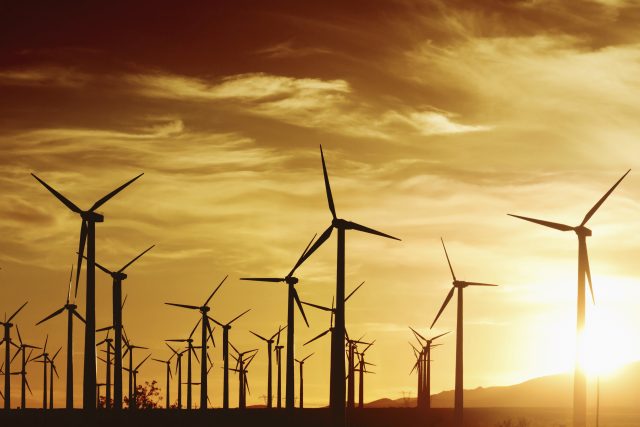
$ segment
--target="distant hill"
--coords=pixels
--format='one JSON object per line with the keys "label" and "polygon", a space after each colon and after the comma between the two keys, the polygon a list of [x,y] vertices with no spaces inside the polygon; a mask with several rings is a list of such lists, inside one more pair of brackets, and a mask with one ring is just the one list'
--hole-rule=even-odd
{"label": "distant hill", "polygon": [[[542,408],[561,407],[568,407],[572,406],[573,374],[559,374],[532,379],[518,384],[509,386],[483,387],[464,391],[465,407],[538,407]],[[611,376],[602,377],[600,385],[600,397],[601,407],[620,408],[628,407],[636,408],[640,399],[640,362],[635,362],[627,366]],[[368,403],[366,407],[412,407],[416,405],[416,398],[389,399],[385,398]],[[453,407],[454,395],[453,389],[432,395],[432,407]],[[588,398],[590,405],[595,404],[596,388],[596,383],[594,379],[589,384]]]}

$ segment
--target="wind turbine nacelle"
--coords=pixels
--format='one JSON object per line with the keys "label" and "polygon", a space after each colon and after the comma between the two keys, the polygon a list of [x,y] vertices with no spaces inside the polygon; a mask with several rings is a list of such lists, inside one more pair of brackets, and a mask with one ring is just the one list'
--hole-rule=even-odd
{"label": "wind turbine nacelle", "polygon": [[584,226],[579,226],[573,229],[575,231],[577,235],[588,236],[592,236],[592,230]]}
{"label": "wind turbine nacelle", "polygon": [[122,281],[126,279],[128,277],[126,273],[120,272],[116,272],[114,273],[113,274],[113,278],[117,280]]}
{"label": "wind turbine nacelle", "polygon": [[286,283],[290,285],[294,285],[298,283],[299,281],[300,280],[296,277],[287,277],[286,279]]}
{"label": "wind turbine nacelle", "polygon": [[87,221],[91,221],[95,223],[99,223],[104,222],[104,217],[103,215],[96,212],[88,211],[82,213],[82,218]]}
{"label": "wind turbine nacelle", "polygon": [[338,218],[334,218],[332,221],[332,224],[334,228],[337,228],[350,229],[349,224],[349,222],[343,219]]}

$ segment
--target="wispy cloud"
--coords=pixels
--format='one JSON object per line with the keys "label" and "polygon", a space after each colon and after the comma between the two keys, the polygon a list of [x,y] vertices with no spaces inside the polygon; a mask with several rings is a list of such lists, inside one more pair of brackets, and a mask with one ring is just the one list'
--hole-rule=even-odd
{"label": "wispy cloud", "polygon": [[0,85],[9,86],[50,86],[70,88],[81,87],[88,81],[89,75],[78,71],[74,69],[52,66],[42,66],[44,67],[0,70]]}

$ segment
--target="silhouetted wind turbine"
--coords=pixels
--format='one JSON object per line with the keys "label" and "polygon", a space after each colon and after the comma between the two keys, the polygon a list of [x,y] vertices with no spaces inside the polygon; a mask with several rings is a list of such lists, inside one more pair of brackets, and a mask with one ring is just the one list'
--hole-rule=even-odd
{"label": "silhouetted wind turbine", "polygon": [[454,419],[456,427],[462,427],[463,423],[463,356],[463,289],[469,286],[498,286],[493,284],[463,281],[457,280],[450,261],[448,255],[443,239],[441,240],[453,281],[452,287],[431,326],[432,329],[442,313],[453,296],[455,290],[457,289],[457,318],[456,341],[456,362],[455,385]]}
{"label": "silhouetted wind turbine", "polygon": [[228,410],[229,406],[229,383],[228,372],[229,368],[228,364],[229,348],[228,350],[229,343],[229,339],[228,335],[231,328],[231,324],[243,316],[252,309],[248,309],[237,316],[227,323],[223,324],[209,316],[208,317],[209,319],[223,328],[223,346],[222,350],[223,356],[223,408]]}
{"label": "silhouetted wind turbine", "polygon": [[430,386],[431,382],[430,367],[430,361],[431,363],[430,354],[431,348],[437,346],[431,343],[437,339],[451,332],[449,331],[429,339],[427,339],[411,327],[409,327],[420,344],[421,348],[419,355],[420,368],[419,371],[420,379],[419,381],[422,385],[418,398],[418,407],[424,407],[427,409],[431,409],[430,398]]}
{"label": "silhouetted wind turbine", "polygon": [[109,338],[109,333],[113,326],[109,326],[97,330],[97,332],[102,331],[107,331],[107,335],[105,339],[95,345],[99,346],[106,343],[106,348],[107,359],[104,361],[106,365],[105,379],[106,383],[105,409],[111,409],[113,402],[111,396],[111,366],[113,363],[111,350],[115,350],[113,343],[113,339]]}
{"label": "silhouetted wind turbine", "polygon": [[253,335],[266,342],[267,344],[268,369],[268,373],[267,377],[268,381],[267,388],[268,388],[267,395],[267,408],[272,408],[273,393],[272,392],[272,348],[275,338],[279,335],[283,328],[279,327],[278,331],[269,338],[268,339],[252,331],[250,331]]}
{"label": "silhouetted wind turbine", "polygon": [[277,403],[276,408],[280,409],[282,404],[281,393],[281,352],[284,346],[280,345],[280,331],[277,335],[276,344],[274,351],[276,355],[277,373]]}
{"label": "silhouetted wind turbine", "polygon": [[573,423],[574,427],[584,427],[586,424],[586,412],[587,408],[586,399],[587,387],[585,374],[579,365],[579,361],[581,356],[582,351],[580,343],[585,323],[585,275],[588,280],[592,298],[595,304],[587,248],[586,238],[592,235],[592,231],[586,227],[587,223],[604,202],[631,170],[629,169],[598,201],[586,214],[581,223],[577,226],[571,226],[563,224],[516,215],[508,214],[508,215],[541,225],[561,231],[571,231],[575,232],[578,238],[578,281],[577,304],[577,342],[576,361],[574,371],[574,404]]}
{"label": "silhouetted wind turbine", "polygon": [[[11,322],[15,317],[24,307],[29,302],[26,302],[5,321],[0,323],[4,328],[4,336],[2,341],[5,345],[5,376],[4,393],[5,397],[4,402],[4,408],[8,410],[11,409],[11,386],[10,377],[11,373],[10,360],[10,346],[19,347],[11,340],[10,331],[13,325]],[[4,318],[6,319],[6,313]]]}
{"label": "silhouetted wind turbine", "polygon": [[339,424],[344,424],[345,402],[345,358],[344,349],[345,327],[345,237],[347,230],[355,230],[396,240],[400,239],[353,222],[338,218],[337,216],[323,154],[322,147],[320,147],[324,179],[328,203],[332,216],[332,223],[306,253],[302,262],[307,258],[329,238],[334,228],[338,232],[337,255],[336,293],[335,331],[332,335],[331,348],[330,400],[330,405]]}
{"label": "silhouetted wind turbine", "polygon": [[170,409],[170,380],[172,377],[170,364],[171,360],[177,353],[172,349],[173,353],[167,360],[163,360],[154,358],[152,360],[166,365],[166,409]]}
{"label": "silhouetted wind turbine", "polygon": [[85,244],[86,242],[87,250],[86,289],[86,319],[84,353],[83,398],[83,409],[95,409],[96,375],[95,320],[95,224],[104,221],[104,216],[94,211],[144,174],[139,174],[94,203],[89,210],[83,211],[68,199],[45,182],[32,173],[31,175],[48,190],[71,211],[80,215],[82,219],[78,255],[76,281],[76,296]]}
{"label": "silhouetted wind turbine", "polygon": [[[26,375],[27,375],[26,368],[28,363],[32,360],[31,355],[34,349],[41,349],[39,347],[24,343],[21,338],[18,326],[16,324],[16,331],[18,335],[18,338],[20,345],[17,350],[10,362],[12,362],[16,358],[18,354],[21,354],[21,399],[21,409],[26,409],[26,392],[25,388],[28,388],[30,393],[33,394],[29,385]],[[27,348],[31,349],[27,357],[26,350]]]}
{"label": "silhouetted wind turbine", "polygon": [[127,268],[155,246],[154,244],[132,259],[117,271],[111,271],[95,261],[95,265],[101,270],[112,277],[113,281],[112,294],[113,325],[115,342],[114,347],[115,354],[114,361],[114,405],[116,409],[122,409],[122,361],[123,357],[122,352],[122,313],[124,302],[122,299],[122,283],[128,276],[124,272]]}
{"label": "silhouetted wind turbine", "polygon": [[347,383],[347,408],[351,409],[355,408],[355,376],[356,362],[357,346],[358,344],[369,345],[374,344],[361,341],[362,338],[355,340],[350,339],[345,331],[346,339],[346,349],[348,366]]}
{"label": "silhouetted wind turbine", "polygon": [[[242,352],[238,351],[233,344],[229,343],[239,356],[237,358],[231,355],[236,361],[236,367],[231,369],[239,374],[239,409],[246,409],[246,392],[249,391],[248,378],[247,380],[248,367],[253,360],[258,351],[257,349],[254,349]],[[245,355],[249,355],[245,361]]]}
{"label": "silhouetted wind turbine", "polygon": [[74,376],[73,371],[73,316],[75,316],[86,324],[85,320],[77,311],[77,305],[74,303],[70,303],[70,297],[71,283],[73,271],[73,266],[72,266],[69,279],[68,290],[66,301],[62,307],[40,321],[35,325],[39,325],[57,316],[66,310],[67,312],[67,360],[66,383],[66,409],[73,409],[73,380]]}
{"label": "silhouetted wind turbine", "polygon": [[[129,367],[131,368],[133,365],[133,351],[136,349],[149,349],[145,347],[132,344],[129,340],[126,333],[123,328],[123,334],[124,344],[126,349],[122,357],[124,357],[129,353]],[[132,370],[128,368],[129,376],[129,392],[128,397],[131,401],[132,396],[135,392],[133,385],[134,380],[133,375],[134,374]],[[135,405],[130,404],[128,409],[135,409]],[[117,352],[115,358],[117,364]],[[117,372],[115,372],[115,378],[117,378]],[[117,350],[117,342],[116,344],[116,352]]]}
{"label": "silhouetted wind turbine", "polygon": [[365,361],[365,352],[375,343],[375,339],[374,341],[365,347],[365,349],[357,354],[359,358],[358,366],[359,374],[359,395],[358,408],[363,410],[364,406],[364,374],[369,373],[374,374],[374,372],[368,371],[366,368],[367,365],[376,366],[372,364]]}
{"label": "silhouetted wind turbine", "polygon": [[178,377],[177,381],[178,385],[177,390],[177,405],[178,409],[182,409],[182,364],[181,360],[183,355],[185,351],[190,351],[188,350],[178,351],[169,345],[170,344],[164,343],[169,347],[176,357],[176,370]]}
{"label": "silhouetted wind turbine", "polygon": [[49,359],[48,354],[46,349],[48,341],[48,335],[47,333],[45,340],[42,350],[43,350],[41,354],[34,358],[36,361],[42,357],[42,361],[38,361],[39,363],[43,363],[43,404],[42,408],[47,410],[47,380],[48,382],[47,373],[47,364]]}
{"label": "silhouetted wind turbine", "polygon": [[195,351],[196,346],[193,346],[193,341],[192,337],[199,323],[197,323],[189,335],[187,339],[168,339],[164,341],[171,342],[183,342],[187,343],[188,358],[187,363],[187,409],[192,409],[192,361],[191,356],[194,355],[199,363],[201,363]]}
{"label": "silhouetted wind turbine", "polygon": [[304,408],[304,388],[303,369],[305,361],[313,355],[315,353],[312,353],[300,360],[296,359],[294,360],[299,363],[299,406],[300,408]]}
{"label": "silhouetted wind turbine", "polygon": [[286,364],[286,374],[285,385],[286,385],[285,408],[294,408],[294,333],[295,329],[294,306],[294,300],[297,305],[307,326],[309,326],[307,319],[295,286],[299,282],[298,278],[293,276],[297,268],[301,265],[304,260],[305,254],[316,236],[315,234],[300,256],[291,271],[284,278],[267,278],[263,277],[259,278],[241,278],[241,280],[268,282],[285,282],[288,286],[287,315],[287,341]]}
{"label": "silhouetted wind turbine", "polygon": [[125,368],[129,373],[133,375],[133,393],[129,397],[129,405],[130,409],[137,409],[138,404],[137,399],[137,376],[139,369],[146,361],[152,355],[148,354],[134,369],[131,369],[131,365],[129,368]]}
{"label": "silhouetted wind turbine", "polygon": [[200,407],[203,410],[207,408],[207,400],[208,384],[207,375],[208,371],[206,362],[207,358],[207,343],[210,338],[213,346],[215,347],[215,342],[213,339],[213,331],[209,322],[208,313],[210,311],[209,302],[228,277],[228,274],[213,291],[202,306],[197,306],[173,303],[164,303],[167,305],[190,309],[197,310],[201,313],[201,318],[199,322],[201,325],[201,337],[202,341],[201,350],[201,358],[203,362],[201,364],[201,377],[200,382],[201,386]]}
{"label": "silhouetted wind turbine", "polygon": [[54,379],[53,374],[55,373],[56,378],[60,378],[59,377],[55,363],[55,360],[60,352],[62,348],[61,346],[56,352],[52,358],[49,358],[49,363],[50,367],[49,372],[50,377],[49,388],[49,409],[53,409],[54,401]]}

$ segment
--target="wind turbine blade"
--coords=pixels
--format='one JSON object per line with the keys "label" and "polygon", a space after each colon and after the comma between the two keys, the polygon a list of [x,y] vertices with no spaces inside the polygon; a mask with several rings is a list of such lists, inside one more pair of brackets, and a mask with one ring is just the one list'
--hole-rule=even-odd
{"label": "wind turbine blade", "polygon": [[496,287],[499,285],[493,284],[482,283],[476,282],[464,282],[466,285],[471,286],[485,286]]}
{"label": "wind turbine blade", "polygon": [[[95,261],[95,266],[99,268],[101,270],[107,274],[111,275],[113,273],[105,267],[96,262]],[[86,259],[86,256],[83,256],[84,259]]]}
{"label": "wind turbine blade", "polygon": [[25,384],[31,395],[33,395],[33,393],[30,387],[27,377],[25,375]]}
{"label": "wind turbine blade", "polygon": [[410,326],[409,327],[416,336],[417,337],[419,337],[426,342],[427,340],[428,342],[428,340],[414,329]]}
{"label": "wind turbine blade", "polygon": [[[335,300],[334,302],[335,297],[332,297],[331,311],[330,322],[330,329],[333,328],[333,323],[335,314],[334,305]],[[346,334],[346,329],[345,332]]]}
{"label": "wind turbine blade", "polygon": [[66,302],[66,304],[69,304],[70,298],[70,293],[72,281],[73,275],[73,265],[72,263],[70,274],[68,286],[68,292]]}
{"label": "wind turbine blade", "polygon": [[250,311],[252,310],[250,309],[248,309],[242,313],[241,314],[237,316],[229,322],[228,321],[227,325],[230,325],[241,317],[243,316]]}
{"label": "wind turbine blade", "polygon": [[579,225],[583,226],[585,225],[602,204],[615,189],[631,170],[630,168],[603,196],[591,209],[585,216],[581,224]]}
{"label": "wind turbine blade", "polygon": [[333,225],[331,224],[320,236],[313,244],[310,249],[308,249],[304,255],[302,262],[306,261],[326,240],[330,237],[333,229]]}
{"label": "wind turbine blade", "polygon": [[28,301],[27,301],[17,310],[13,313],[5,323],[7,323],[11,322],[12,319],[27,305]]}
{"label": "wind turbine blade", "polygon": [[117,272],[121,273],[129,266],[149,251],[154,247],[155,247],[155,243],[154,245],[152,245],[137,256],[130,261]]}
{"label": "wind turbine blade", "polygon": [[592,297],[592,301],[595,306],[595,298],[592,283],[588,253],[585,246],[585,271],[588,281],[590,292]]}
{"label": "wind turbine blade", "polygon": [[431,339],[431,341],[433,341],[441,337],[450,333],[452,331],[448,331],[444,333],[436,336]]}
{"label": "wind turbine blade", "polygon": [[16,325],[16,329],[20,345],[22,346],[23,344],[23,340],[22,342],[21,336],[20,334],[18,325]]}
{"label": "wind turbine blade", "polygon": [[64,311],[65,309],[64,305],[63,307],[59,309],[54,312],[37,323],[36,322],[36,326],[58,315]]}
{"label": "wind turbine blade", "polygon": [[175,303],[169,303],[165,302],[165,305],[180,307],[190,309],[199,310],[200,308],[200,307],[192,305],[181,304]]}
{"label": "wind turbine blade", "polygon": [[[177,355],[178,353],[175,349],[165,342],[166,346],[175,354],[173,355]],[[169,340],[164,340],[167,341]]]}
{"label": "wind turbine blade", "polygon": [[221,323],[209,316],[207,316],[209,319],[210,320],[217,324],[217,325],[221,327],[225,327],[225,325]]}
{"label": "wind turbine blade", "polygon": [[328,329],[317,336],[306,342],[302,345],[306,345],[309,344],[314,341],[322,337],[328,333],[331,332],[331,329]]}
{"label": "wind turbine blade", "polygon": [[104,327],[96,330],[96,332],[109,331],[107,330],[113,329],[113,327],[111,324],[110,326]]}
{"label": "wind turbine blade", "polygon": [[307,326],[308,328],[309,326],[309,324],[305,313],[302,305],[299,298],[297,291],[294,286],[293,291],[293,296],[296,303],[300,311]]}
{"label": "wind turbine blade", "polygon": [[[189,339],[191,339],[197,328],[201,322],[202,320],[202,318],[199,318],[197,323],[196,323],[194,327],[189,335]],[[206,342],[202,344],[205,345],[206,345]]]}
{"label": "wind turbine blade", "polygon": [[562,231],[570,231],[575,228],[564,224],[558,223],[542,220],[511,214],[507,214],[510,216],[521,219],[548,227],[556,229]]}
{"label": "wind turbine blade", "polygon": [[307,251],[315,239],[317,235],[317,233],[316,233],[309,242],[301,254],[299,258],[294,266],[287,276],[287,277],[291,277],[294,273],[297,268],[301,265],[305,258],[305,255]]}
{"label": "wind turbine blade", "polygon": [[84,255],[84,250],[87,238],[87,222],[83,219],[81,223],[81,227],[79,241],[79,248],[77,253],[78,255],[76,266],[77,264],[76,273],[76,280],[74,298],[77,298],[78,287],[79,283],[82,264],[82,262]]}
{"label": "wind turbine blade", "polygon": [[349,221],[348,224],[349,228],[355,230],[384,237],[391,239],[400,241],[401,239],[379,231],[373,229],[359,224],[354,222]]}
{"label": "wind turbine blade", "polygon": [[228,278],[228,274],[227,276],[225,276],[219,284],[211,294],[208,298],[203,305],[203,306],[207,306],[209,302],[218,290],[226,280]]}
{"label": "wind turbine blade", "polygon": [[84,323],[86,324],[86,320],[74,309],[72,313],[73,313],[74,317],[75,316]]}
{"label": "wind turbine blade", "polygon": [[322,147],[320,144],[321,157],[325,187],[328,203],[328,205],[334,219],[338,218],[337,217],[336,211],[332,195],[328,174],[324,157]]}
{"label": "wind turbine blade", "polygon": [[248,331],[252,334],[262,340],[267,342],[270,341],[266,338],[252,331]]}
{"label": "wind turbine blade", "polygon": [[36,174],[31,173],[31,175],[45,187],[49,191],[59,200],[72,211],[76,213],[81,214],[82,210],[69,200],[60,193],[54,189],[45,182],[35,175]]}
{"label": "wind turbine blade", "polygon": [[441,236],[441,240],[446,257],[452,276],[453,280],[455,281],[457,280],[449,258],[448,255],[448,253],[442,237]]}
{"label": "wind turbine blade", "polygon": [[[229,344],[235,352],[239,355],[241,354],[238,350],[231,342],[232,341],[228,341]],[[234,357],[233,354],[232,357]]]}
{"label": "wind turbine blade", "polygon": [[433,327],[440,316],[453,296],[456,287],[452,287],[438,313],[431,326],[432,329]]}
{"label": "wind turbine blade", "polygon": [[[213,347],[216,347],[215,342],[213,335],[213,330],[209,322],[207,321],[206,324],[207,329],[209,333],[209,339],[211,340]],[[208,318],[206,319],[208,320]]]}
{"label": "wind turbine blade", "polygon": [[121,311],[123,310],[127,300],[128,296],[128,294],[126,294],[122,302],[121,307]]}
{"label": "wind turbine blade", "polygon": [[135,371],[137,371],[142,365],[143,364],[148,360],[151,355],[150,353],[149,355],[138,364],[134,370]]}
{"label": "wind turbine blade", "polygon": [[345,298],[345,303],[362,285],[366,282],[364,281],[363,281]]}
{"label": "wind turbine blade", "polygon": [[56,352],[51,360],[51,362],[55,361],[55,360],[60,352],[62,348],[61,346]]}
{"label": "wind turbine blade", "polygon": [[282,282],[286,280],[283,278],[266,278],[262,277],[260,278],[242,278],[239,280],[248,281],[252,281],[271,282]]}
{"label": "wind turbine blade", "polygon": [[301,362],[303,362],[310,358],[314,353],[314,352],[310,354],[304,358],[303,358]]}
{"label": "wind turbine blade", "polygon": [[333,311],[330,308],[314,304],[302,301],[300,302],[304,305],[310,306],[324,311]]}
{"label": "wind turbine blade", "polygon": [[279,325],[279,329],[277,335],[277,337],[276,348],[279,344],[281,331],[287,328],[289,326],[285,325],[284,327],[280,327]]}
{"label": "wind turbine blade", "polygon": [[11,359],[10,358],[10,363],[12,363],[16,357],[20,354],[21,350],[21,347],[18,347],[18,348]]}
{"label": "wind turbine blade", "polygon": [[145,173],[142,173],[130,180],[125,183],[94,203],[94,205],[88,211],[94,211],[106,202],[125,188],[142,176]]}

